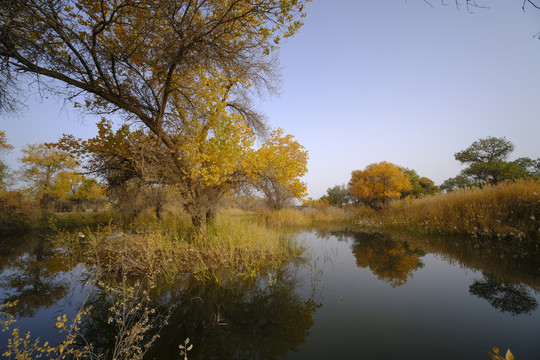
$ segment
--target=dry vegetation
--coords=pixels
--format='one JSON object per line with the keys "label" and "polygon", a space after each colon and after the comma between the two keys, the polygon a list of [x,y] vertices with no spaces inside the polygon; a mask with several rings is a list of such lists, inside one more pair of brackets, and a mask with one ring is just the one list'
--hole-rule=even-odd
{"label": "dry vegetation", "polygon": [[139,219],[135,229],[130,231],[120,231],[114,226],[107,227],[98,232],[64,233],[59,236],[60,241],[76,255],[89,264],[96,265],[102,273],[114,276],[126,274],[133,276],[144,276],[153,275],[171,278],[183,273],[189,273],[203,281],[219,281],[225,277],[235,276],[252,277],[273,269],[293,258],[298,258],[302,251],[290,236],[283,235],[280,231],[266,227],[252,221],[244,215],[238,216],[231,213],[220,215],[204,235],[191,226],[189,217],[167,217],[159,222],[149,222]]}
{"label": "dry vegetation", "polygon": [[520,180],[513,182],[507,182],[496,185],[487,185],[482,188],[467,189],[418,198],[413,198],[395,201],[384,210],[378,212],[366,206],[351,206],[343,209],[330,207],[310,208],[299,210],[289,209],[276,212],[266,211],[257,212],[256,220],[272,226],[296,226],[301,227],[328,224],[343,225],[380,230],[403,230],[422,233],[456,234],[495,237],[513,237],[518,238],[536,236],[540,233],[540,182],[533,180]]}
{"label": "dry vegetation", "polygon": [[476,188],[456,191],[446,194],[441,194],[420,199],[406,200],[393,203],[384,216],[385,224],[425,232],[469,234],[480,236],[501,236],[520,237],[538,235],[540,231],[540,182],[532,180],[522,180],[514,182],[508,182],[497,185],[488,185],[482,188]]}

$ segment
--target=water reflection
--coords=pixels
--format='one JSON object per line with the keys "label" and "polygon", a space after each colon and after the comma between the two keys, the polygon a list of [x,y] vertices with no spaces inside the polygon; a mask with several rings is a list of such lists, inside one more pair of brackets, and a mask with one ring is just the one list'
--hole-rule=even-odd
{"label": "water reflection", "polygon": [[526,314],[530,314],[538,308],[538,304],[536,300],[531,294],[530,289],[521,284],[514,284],[507,281],[497,279],[494,274],[483,274],[483,280],[475,280],[473,284],[469,287],[469,292],[474,295],[487,300],[493,307],[503,312],[508,312],[513,315]]}
{"label": "water reflection", "polygon": [[424,266],[420,258],[426,254],[425,249],[432,253],[437,253],[452,263],[457,263],[467,268],[481,271],[483,276],[482,280],[476,280],[469,286],[469,293],[486,300],[497,310],[515,315],[533,313],[539,306],[531,292],[540,290],[540,252],[535,239],[526,239],[511,241],[507,239],[487,239],[456,237],[416,237],[409,234],[385,234],[348,231],[335,231],[331,233],[339,239],[353,239],[352,252],[355,257],[357,266],[370,269],[379,279],[397,287],[404,284],[413,277],[413,272]]}
{"label": "water reflection", "polygon": [[66,296],[70,285],[69,280],[59,275],[70,270],[76,265],[58,251],[52,248],[49,242],[43,239],[30,239],[21,248],[25,251],[18,254],[10,254],[9,261],[4,264],[0,278],[0,287],[3,293],[0,303],[17,301],[17,306],[11,309],[12,314],[19,317],[31,317],[39,310],[53,305],[58,301]]}
{"label": "water reflection", "polygon": [[[166,326],[160,330],[160,337],[146,357],[168,359],[180,358],[178,346],[188,337],[194,346],[189,358],[204,359],[277,359],[296,349],[305,342],[309,334],[309,330],[314,323],[313,315],[321,305],[310,299],[304,299],[295,292],[297,280],[289,274],[282,274],[273,279],[271,287],[265,279],[254,281],[238,281],[225,285],[198,284],[195,280],[188,280],[167,289],[158,287],[154,306],[162,311],[169,308],[174,308]],[[90,319],[84,325],[84,337],[93,339],[98,349],[109,349],[113,346],[116,330],[107,322],[109,305],[108,300],[103,294],[97,294],[90,299],[93,310]]]}
{"label": "water reflection", "polygon": [[493,274],[496,278],[509,283],[526,285],[536,291],[540,291],[540,248],[538,238],[525,239],[483,238],[439,236],[427,236],[421,237],[404,234],[395,234],[394,238],[413,244],[431,253],[437,253],[449,262],[467,268],[480,271],[486,274]]}
{"label": "water reflection", "polygon": [[355,257],[357,266],[363,268],[369,268],[379,279],[388,283],[393,287],[403,286],[412,276],[414,272],[424,266],[420,258],[426,254],[423,250],[408,242],[393,240],[391,236],[383,234],[372,234],[357,232],[342,232],[336,234],[337,236],[344,235],[351,237],[354,241],[352,248],[352,252]]}

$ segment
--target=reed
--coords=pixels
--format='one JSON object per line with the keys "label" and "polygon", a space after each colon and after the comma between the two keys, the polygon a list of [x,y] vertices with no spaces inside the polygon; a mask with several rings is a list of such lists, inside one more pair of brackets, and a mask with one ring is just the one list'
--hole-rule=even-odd
{"label": "reed", "polygon": [[278,267],[289,260],[298,257],[302,251],[291,236],[286,236],[279,231],[250,220],[249,217],[220,215],[205,234],[196,231],[182,219],[166,219],[159,223],[147,224],[144,232],[127,233],[116,227],[110,226],[100,231],[88,231],[76,234],[62,233],[58,240],[76,256],[91,265],[95,266],[104,274],[112,276],[127,274],[131,276],[163,276],[171,278],[184,273],[189,273],[201,280],[219,281],[225,277],[237,276],[254,277]]}
{"label": "reed", "polygon": [[409,228],[421,232],[454,233],[484,236],[497,236],[522,237],[539,234],[540,204],[540,182],[532,180],[523,180],[514,182],[508,182],[493,186],[455,191],[450,193],[431,196],[419,199],[408,199],[392,203],[384,214],[383,221],[386,225]]}

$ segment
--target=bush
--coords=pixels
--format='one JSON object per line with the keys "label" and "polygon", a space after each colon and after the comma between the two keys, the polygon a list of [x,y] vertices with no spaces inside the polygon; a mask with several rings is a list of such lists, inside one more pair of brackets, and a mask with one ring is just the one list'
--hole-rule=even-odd
{"label": "bush", "polygon": [[27,199],[21,194],[17,192],[10,192],[6,191],[0,193],[0,234],[17,233],[27,231],[31,228],[38,216],[37,205]]}

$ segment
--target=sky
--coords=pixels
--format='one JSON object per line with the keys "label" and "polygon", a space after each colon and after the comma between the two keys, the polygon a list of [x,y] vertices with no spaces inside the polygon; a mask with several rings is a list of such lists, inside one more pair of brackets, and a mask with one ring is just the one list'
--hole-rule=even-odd
{"label": "sky", "polygon": [[[463,167],[453,158],[455,153],[468,147],[473,141],[490,136],[505,137],[516,146],[511,159],[524,156],[540,159],[540,11],[528,5],[522,10],[522,0],[477,0],[488,8],[468,10],[464,7],[457,9],[453,0],[447,0],[447,7],[435,0],[429,4],[421,0],[315,0],[307,5],[307,16],[300,32],[281,46],[279,56],[282,79],[279,96],[260,100],[257,105],[272,127],[281,127],[296,138],[309,152],[308,174],[302,179],[307,183],[309,197],[320,198],[330,187],[348,183],[352,171],[380,161],[388,161],[414,170],[438,184],[458,174]],[[0,116],[0,126],[15,149],[4,157],[12,169],[16,169],[21,148],[26,144],[57,140],[64,132],[86,139],[96,134],[95,122],[100,119],[87,115],[83,117],[60,99],[30,95],[24,101],[27,106],[21,112]]]}

